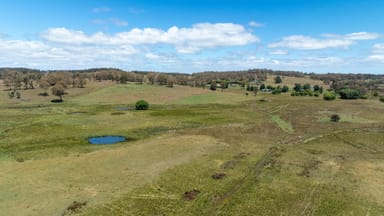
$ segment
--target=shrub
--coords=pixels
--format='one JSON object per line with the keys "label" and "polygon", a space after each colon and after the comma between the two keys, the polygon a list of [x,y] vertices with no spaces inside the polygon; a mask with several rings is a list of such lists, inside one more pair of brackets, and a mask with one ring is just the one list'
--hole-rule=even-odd
{"label": "shrub", "polygon": [[212,81],[210,86],[210,90],[215,91],[216,89],[216,81]]}
{"label": "shrub", "polygon": [[136,102],[135,106],[136,110],[148,110],[149,106],[148,102],[144,100],[140,100]]}
{"label": "shrub", "polygon": [[357,99],[361,97],[361,95],[359,91],[355,89],[347,88],[340,90],[339,94],[340,94],[341,99]]}
{"label": "shrub", "polygon": [[337,114],[333,114],[330,118],[331,121],[336,122],[340,121],[340,116]]}
{"label": "shrub", "polygon": [[282,87],[282,92],[284,93],[289,91],[289,87],[285,85]]}
{"label": "shrub", "polygon": [[379,95],[378,91],[374,91],[373,94],[374,97],[380,96]]}
{"label": "shrub", "polygon": [[323,96],[324,100],[329,100],[327,101],[334,100],[336,99],[336,97],[335,93],[327,91],[328,92],[325,92]]}
{"label": "shrub", "polygon": [[384,96],[381,96],[380,99],[381,102],[384,102]]}
{"label": "shrub", "polygon": [[272,93],[273,94],[280,94],[281,93],[281,89],[279,88],[277,88],[273,90]]}

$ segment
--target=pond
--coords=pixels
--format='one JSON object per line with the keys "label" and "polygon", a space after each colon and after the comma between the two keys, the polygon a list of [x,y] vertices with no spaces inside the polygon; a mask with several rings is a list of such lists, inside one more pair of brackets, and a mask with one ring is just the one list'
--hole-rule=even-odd
{"label": "pond", "polygon": [[120,136],[100,136],[98,137],[92,137],[88,138],[88,142],[91,144],[97,144],[95,145],[104,144],[115,144],[117,143],[126,141],[126,137]]}

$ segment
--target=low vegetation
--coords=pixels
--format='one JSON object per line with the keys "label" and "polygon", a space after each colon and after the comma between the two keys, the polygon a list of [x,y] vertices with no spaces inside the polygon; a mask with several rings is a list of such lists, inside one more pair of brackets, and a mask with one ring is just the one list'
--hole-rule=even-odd
{"label": "low vegetation", "polygon": [[[232,215],[341,215],[381,215],[384,210],[384,114],[384,107],[377,97],[369,97],[365,100],[334,100],[340,89],[339,84],[352,89],[365,87],[359,91],[365,95],[372,95],[374,90],[382,94],[379,76],[361,76],[362,80],[346,75],[347,83],[338,75],[316,75],[293,72],[277,72],[265,70],[254,70],[239,72],[207,72],[190,75],[180,74],[164,74],[145,72],[128,72],[112,69],[93,69],[53,75],[57,72],[51,72],[8,69],[0,77],[0,168],[2,174],[0,180],[0,213],[6,215]],[[128,137],[128,141],[110,145],[90,145],[87,138],[107,135],[116,135]],[[53,103],[49,101],[61,99],[51,91],[62,82],[67,83],[64,88],[63,103]],[[151,104],[146,112],[135,111],[137,103],[143,98]],[[331,93],[332,102],[325,101],[320,97],[311,97],[309,93],[323,95],[324,100]],[[20,99],[8,97],[14,90],[20,92]],[[28,81],[20,78],[30,73],[36,74]],[[282,87],[278,87],[274,79],[280,75]],[[216,91],[210,91],[212,80],[216,82]],[[281,94],[273,94],[273,90],[262,89],[281,89]],[[287,89],[288,94],[282,93],[285,85]],[[329,91],[320,92],[321,86]],[[299,95],[291,98],[290,93]],[[40,93],[48,93],[43,98]]]}
{"label": "low vegetation", "polygon": [[135,107],[136,110],[148,110],[149,106],[149,103],[147,101],[143,100],[140,100],[136,102]]}
{"label": "low vegetation", "polygon": [[335,100],[336,98],[336,94],[334,92],[326,91],[323,95],[324,100],[331,101],[331,100]]}

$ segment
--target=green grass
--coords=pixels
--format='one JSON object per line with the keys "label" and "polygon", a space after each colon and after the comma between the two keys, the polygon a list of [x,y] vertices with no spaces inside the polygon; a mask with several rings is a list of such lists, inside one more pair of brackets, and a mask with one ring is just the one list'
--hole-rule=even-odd
{"label": "green grass", "polygon": [[[63,104],[54,104],[29,92],[25,93],[25,97],[30,96],[31,102],[11,101],[4,97],[0,102],[0,213],[7,215],[61,215],[73,201],[86,201],[87,205],[81,211],[81,215],[252,215],[256,213],[262,215],[380,215],[384,210],[384,125],[383,106],[376,100],[339,101],[328,102],[316,97],[291,97],[285,94],[279,95],[262,94],[245,96],[243,92],[227,91],[221,92],[177,86],[173,89],[159,86],[103,83],[89,83],[94,90],[84,89],[79,90],[71,89]],[[91,145],[86,141],[89,136],[112,135],[128,136],[132,141],[111,145]],[[150,111],[139,111],[118,108],[131,107],[139,99],[147,99],[150,104]],[[201,191],[194,200],[186,201],[183,194],[194,189]],[[334,113],[341,114],[341,123],[330,122],[328,115]],[[225,178],[218,180],[212,179],[213,173],[226,173]]]}
{"label": "green grass", "polygon": [[232,93],[213,92],[209,92],[204,94],[194,95],[175,101],[174,104],[186,105],[203,104],[233,104],[241,102],[247,100],[249,100],[249,98],[253,98],[250,95],[248,99],[248,97],[244,95]]}
{"label": "green grass", "polygon": [[271,115],[271,120],[277,124],[279,128],[280,128],[284,131],[290,133],[294,132],[294,130],[292,126],[289,122],[287,122],[280,118],[280,116],[276,115]]}

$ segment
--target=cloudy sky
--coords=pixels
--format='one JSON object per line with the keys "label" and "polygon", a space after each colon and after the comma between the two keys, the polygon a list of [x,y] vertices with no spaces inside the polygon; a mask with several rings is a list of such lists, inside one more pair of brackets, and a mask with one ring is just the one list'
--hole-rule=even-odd
{"label": "cloudy sky", "polygon": [[128,70],[145,70],[189,73],[210,70],[237,70],[255,68],[263,68],[309,72],[384,73],[384,1],[380,0],[221,0],[122,0],[118,1],[104,0],[63,0],[59,1],[45,0],[0,0],[0,67],[26,67],[40,69],[81,69],[99,67],[113,67]]}

